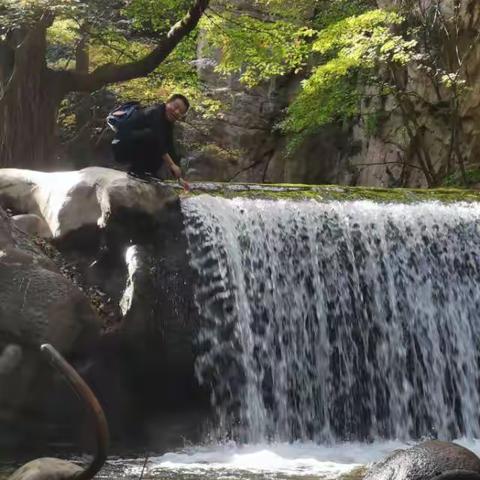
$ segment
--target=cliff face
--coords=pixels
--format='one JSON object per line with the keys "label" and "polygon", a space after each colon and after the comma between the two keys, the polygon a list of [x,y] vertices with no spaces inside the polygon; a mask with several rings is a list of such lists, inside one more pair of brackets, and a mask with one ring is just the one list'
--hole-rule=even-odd
{"label": "cliff face", "polygon": [[[360,123],[354,134],[354,139],[362,145],[359,153],[350,159],[350,165],[367,164],[358,170],[358,183],[365,185],[408,186],[428,186],[441,184],[451,173],[465,171],[465,178],[476,167],[480,144],[477,135],[480,125],[480,89],[477,81],[480,65],[480,50],[478,40],[478,31],[480,24],[480,3],[473,1],[456,2],[448,0],[439,1],[436,20],[425,13],[435,2],[426,0],[418,3],[415,15],[428,26],[425,30],[429,36],[425,39],[419,38],[419,59],[409,63],[406,69],[398,73],[396,87],[409,99],[399,108],[395,95],[387,99],[379,109],[381,119],[374,134],[368,137],[365,126]],[[379,6],[387,9],[399,3],[394,0],[379,0]],[[363,113],[372,111],[372,106],[363,104]]]}
{"label": "cliff face", "polygon": [[[217,143],[221,148],[206,147],[190,155],[189,170],[191,178],[227,181],[326,183],[355,184],[369,186],[410,186],[414,187],[439,185],[456,171],[461,180],[463,169],[466,179],[475,165],[480,146],[477,133],[480,127],[480,88],[477,81],[480,67],[480,49],[478,39],[480,23],[480,4],[474,0],[462,1],[456,8],[454,0],[442,0],[435,18],[426,13],[435,2],[424,0],[415,4],[417,18],[428,23],[428,40],[418,38],[420,54],[404,68],[394,72],[380,72],[397,89],[391,97],[363,102],[359,117],[346,126],[328,125],[312,137],[289,159],[285,153],[285,139],[273,128],[298,88],[301,79],[293,77],[277,79],[252,91],[242,86],[236,78],[221,78],[214,71],[213,61],[200,61],[200,74],[211,96],[231,104],[231,109],[208,122],[206,128],[210,141]],[[399,5],[399,0],[378,0],[379,7],[388,9]],[[206,46],[200,42],[199,59],[204,57]],[[437,68],[430,69],[429,62]]]}

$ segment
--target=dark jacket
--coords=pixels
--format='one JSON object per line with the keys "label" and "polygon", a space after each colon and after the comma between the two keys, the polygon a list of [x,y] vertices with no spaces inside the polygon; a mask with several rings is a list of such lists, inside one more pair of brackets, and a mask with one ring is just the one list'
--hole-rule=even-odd
{"label": "dark jacket", "polygon": [[165,104],[163,103],[139,109],[121,126],[115,137],[118,142],[113,143],[114,153],[118,162],[130,164],[130,171],[141,175],[146,173],[155,174],[163,165],[162,154],[169,153],[175,161],[176,159],[173,144],[173,124],[167,120],[165,113]]}

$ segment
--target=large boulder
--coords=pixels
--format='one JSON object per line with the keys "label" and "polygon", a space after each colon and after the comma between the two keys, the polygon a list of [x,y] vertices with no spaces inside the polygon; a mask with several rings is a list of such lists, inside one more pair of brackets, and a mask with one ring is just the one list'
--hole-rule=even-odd
{"label": "large boulder", "polygon": [[78,171],[45,173],[37,171],[14,169],[0,169],[0,205],[10,208],[17,213],[38,215],[46,221],[54,238],[64,237],[71,232],[87,227],[102,228],[108,223],[109,218],[124,210],[128,210],[153,216],[161,212],[167,203],[173,202],[178,198],[173,189],[161,185],[157,182],[151,182],[131,177],[126,172],[100,167],[91,167]]}
{"label": "large boulder", "polygon": [[480,459],[471,451],[454,443],[434,440],[425,442],[411,448],[403,450],[398,450],[384,460],[376,464],[365,476],[363,480],[430,480],[450,472],[452,476],[448,479],[463,478],[460,473],[465,472],[480,475]]}
{"label": "large boulder", "polygon": [[13,226],[4,211],[0,210],[0,283],[2,287],[0,291],[0,339],[4,337],[19,344],[35,347],[45,342],[53,343],[60,351],[68,352],[83,339],[87,340],[99,333],[101,322],[84,294],[66,278],[62,275],[55,264],[25,235]]}
{"label": "large boulder", "polygon": [[[107,302],[114,312],[113,319],[107,318],[103,333],[99,340],[75,356],[74,363],[98,396],[105,408],[113,436],[117,438],[130,438],[148,426],[152,416],[160,410],[177,410],[182,403],[196,410],[205,393],[199,392],[194,378],[192,341],[197,315],[193,299],[192,272],[188,262],[186,238],[183,233],[183,219],[178,195],[171,186],[153,179],[149,181],[135,178],[121,171],[93,167],[75,172],[56,172],[50,173],[13,169],[0,169],[0,207],[10,208],[14,214],[37,215],[44,219],[53,236],[52,241],[59,253],[62,268],[76,277],[85,290],[101,293],[100,303]],[[83,307],[74,303],[65,286],[49,287],[53,280],[45,273],[44,292],[46,299],[51,289],[57,291],[80,315]],[[0,369],[10,372],[20,353],[10,346],[0,358]],[[51,405],[66,405],[69,393],[64,388],[59,392],[50,392]],[[56,408],[51,419],[67,425],[77,416]],[[10,311],[21,309],[11,284],[3,294],[11,296],[5,301]],[[24,337],[36,346],[36,328],[28,326]],[[72,334],[67,330],[58,330],[61,337],[66,342]],[[65,316],[57,303],[51,317]],[[22,285],[22,293],[29,280],[36,283],[32,274]],[[29,312],[28,316],[33,323],[38,312]],[[50,261],[51,276],[57,269]],[[44,338],[57,345],[48,334]],[[20,276],[22,271],[17,269],[14,273]]]}
{"label": "large boulder", "polygon": [[28,423],[41,411],[42,401],[49,390],[49,381],[53,375],[39,357],[39,346],[46,342],[53,344],[61,353],[68,354],[80,351],[99,337],[102,323],[86,297],[70,280],[64,277],[56,266],[28,236],[14,226],[4,211],[0,208],[0,404],[0,421],[13,424],[19,429],[23,419]]}

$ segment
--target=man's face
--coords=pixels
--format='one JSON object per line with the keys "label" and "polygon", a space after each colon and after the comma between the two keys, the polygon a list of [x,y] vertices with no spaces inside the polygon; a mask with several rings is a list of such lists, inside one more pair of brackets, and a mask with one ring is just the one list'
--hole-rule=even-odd
{"label": "man's face", "polygon": [[176,100],[170,101],[166,103],[166,117],[168,121],[173,123],[178,120],[183,119],[187,112],[187,108],[185,104],[182,100],[177,98]]}

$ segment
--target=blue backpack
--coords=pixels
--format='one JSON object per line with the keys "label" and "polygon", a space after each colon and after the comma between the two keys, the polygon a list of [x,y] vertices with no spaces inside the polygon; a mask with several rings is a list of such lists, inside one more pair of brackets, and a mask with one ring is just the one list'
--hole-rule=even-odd
{"label": "blue backpack", "polygon": [[107,125],[116,133],[125,125],[129,118],[131,118],[133,114],[141,108],[140,102],[136,101],[131,101],[122,104],[117,107],[109,113],[106,119]]}

